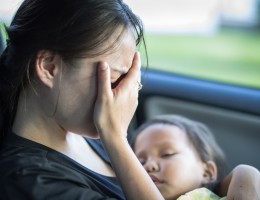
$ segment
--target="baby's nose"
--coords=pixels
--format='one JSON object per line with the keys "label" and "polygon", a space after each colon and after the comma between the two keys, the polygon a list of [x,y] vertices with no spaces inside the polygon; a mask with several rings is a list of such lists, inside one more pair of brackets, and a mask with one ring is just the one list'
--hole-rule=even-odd
{"label": "baby's nose", "polygon": [[158,171],[159,169],[159,165],[156,160],[152,159],[154,160],[149,159],[144,166],[144,167],[148,173],[149,172]]}

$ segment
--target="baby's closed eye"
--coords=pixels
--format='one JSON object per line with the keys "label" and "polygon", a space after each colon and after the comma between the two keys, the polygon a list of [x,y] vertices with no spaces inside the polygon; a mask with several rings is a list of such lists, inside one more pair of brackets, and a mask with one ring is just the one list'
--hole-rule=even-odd
{"label": "baby's closed eye", "polygon": [[178,153],[176,152],[165,152],[167,153],[162,153],[161,156],[162,158],[166,158],[174,156]]}

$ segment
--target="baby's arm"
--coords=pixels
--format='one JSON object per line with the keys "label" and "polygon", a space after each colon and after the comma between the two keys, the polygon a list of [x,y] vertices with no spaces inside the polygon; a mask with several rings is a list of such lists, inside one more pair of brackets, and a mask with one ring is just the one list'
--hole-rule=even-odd
{"label": "baby's arm", "polygon": [[225,177],[223,181],[221,182],[218,193],[221,196],[227,196],[227,199],[242,200],[250,200],[254,199],[256,200],[260,200],[260,171],[255,168],[251,166],[247,165],[239,165],[233,169],[229,175]]}

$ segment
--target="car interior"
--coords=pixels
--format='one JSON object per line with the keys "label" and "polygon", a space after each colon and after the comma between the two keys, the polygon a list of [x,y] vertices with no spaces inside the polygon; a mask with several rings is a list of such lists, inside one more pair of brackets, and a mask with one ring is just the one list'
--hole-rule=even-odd
{"label": "car interior", "polygon": [[[143,87],[139,95],[139,104],[137,110],[129,128],[129,139],[131,139],[131,133],[144,122],[159,114],[177,114],[185,116],[204,123],[210,128],[215,136],[217,141],[225,152],[229,169],[234,167],[239,164],[248,164],[260,169],[260,160],[259,156],[260,148],[260,90],[252,88],[221,83],[190,77],[173,73],[164,72],[153,69],[142,68],[142,81]],[[5,42],[1,34],[0,41],[0,54],[5,47]]]}
{"label": "car interior", "polygon": [[132,122],[129,133],[145,121],[150,119],[155,116],[161,114],[175,114],[182,115],[206,124],[213,133],[217,141],[225,153],[229,169],[233,168],[239,164],[248,164],[260,169],[260,161],[258,153],[260,152],[260,91],[256,89],[220,83],[193,78],[188,77],[171,73],[166,73],[150,69],[144,69],[142,72],[142,78],[143,88],[140,93],[138,106],[135,117]]}
{"label": "car interior", "polygon": [[[226,155],[229,170],[240,164],[248,164],[260,169],[260,158],[258,154],[260,150],[260,92],[259,88],[260,72],[259,50],[254,51],[255,44],[259,44],[260,18],[260,4],[258,0],[244,1],[243,7],[240,1],[226,1],[227,5],[221,1],[199,1],[204,2],[195,6],[196,1],[190,1],[186,4],[181,1],[165,1],[163,6],[160,2],[151,3],[147,0],[140,2],[129,1],[139,14],[146,24],[149,60],[150,64],[148,68],[143,67],[142,76],[143,89],[139,93],[139,104],[129,132],[144,122],[159,114],[178,114],[205,123],[210,129]],[[248,81],[255,80],[255,85],[243,84]],[[212,78],[214,74],[218,74],[218,78]],[[237,83],[230,80],[236,79]],[[242,59],[246,54],[246,59]],[[208,76],[204,76],[208,72]]]}

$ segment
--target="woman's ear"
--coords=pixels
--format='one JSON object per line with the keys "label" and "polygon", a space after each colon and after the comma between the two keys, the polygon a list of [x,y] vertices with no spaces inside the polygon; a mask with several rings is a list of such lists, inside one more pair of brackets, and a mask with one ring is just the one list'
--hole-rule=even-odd
{"label": "woman's ear", "polygon": [[53,86],[55,77],[56,77],[60,67],[60,57],[55,53],[51,51],[47,50],[41,50],[37,53],[35,66],[36,68],[36,74],[39,80],[45,85],[50,88],[54,87]]}
{"label": "woman's ear", "polygon": [[215,163],[216,162],[210,161],[208,161],[202,165],[204,165],[204,170],[202,184],[204,186],[210,183],[212,183],[217,180],[217,167]]}

